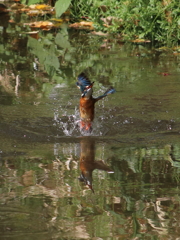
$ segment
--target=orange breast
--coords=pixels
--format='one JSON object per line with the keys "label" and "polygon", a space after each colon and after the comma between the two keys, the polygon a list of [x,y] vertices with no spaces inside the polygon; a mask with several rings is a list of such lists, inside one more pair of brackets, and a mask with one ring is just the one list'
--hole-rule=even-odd
{"label": "orange breast", "polygon": [[80,114],[81,120],[88,122],[92,122],[94,118],[94,112],[95,102],[93,98],[88,99],[84,98],[81,98],[80,101]]}

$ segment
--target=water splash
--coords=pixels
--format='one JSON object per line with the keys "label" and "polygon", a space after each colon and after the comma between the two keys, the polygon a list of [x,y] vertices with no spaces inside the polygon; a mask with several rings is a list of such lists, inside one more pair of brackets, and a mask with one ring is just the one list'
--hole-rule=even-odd
{"label": "water splash", "polygon": [[69,115],[63,114],[62,116],[58,116],[60,115],[58,111],[55,111],[54,114],[54,120],[59,129],[61,129],[65,136],[74,136],[78,134],[79,118],[79,114],[77,109],[75,107],[75,113],[73,115]]}
{"label": "water splash", "polygon": [[54,121],[56,125],[59,129],[61,133],[62,134],[66,136],[72,136],[76,137],[83,136],[102,136],[107,134],[109,130],[109,128],[104,124],[105,120],[104,117],[101,116],[95,119],[92,125],[92,129],[94,129],[90,132],[87,132],[83,130],[80,130],[80,122],[79,111],[76,107],[74,113],[75,114],[69,115],[64,114],[60,116],[60,113],[57,111],[54,112]]}

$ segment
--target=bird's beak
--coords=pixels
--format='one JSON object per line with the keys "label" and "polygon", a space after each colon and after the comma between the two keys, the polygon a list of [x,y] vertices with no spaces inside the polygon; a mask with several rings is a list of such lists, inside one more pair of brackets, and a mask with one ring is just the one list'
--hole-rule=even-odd
{"label": "bird's beak", "polygon": [[92,82],[92,84],[86,87],[86,91],[88,89],[91,89],[93,86],[94,82]]}

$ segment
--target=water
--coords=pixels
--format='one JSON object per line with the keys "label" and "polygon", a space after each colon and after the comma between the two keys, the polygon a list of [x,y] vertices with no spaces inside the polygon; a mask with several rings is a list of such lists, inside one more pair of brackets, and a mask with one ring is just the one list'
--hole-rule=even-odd
{"label": "water", "polygon": [[[39,35],[41,40],[37,40],[21,33],[22,26],[7,24],[5,33],[3,26],[1,30],[4,34],[1,40],[1,53],[0,80],[1,84],[0,109],[1,119],[0,126],[0,234],[2,239],[117,239],[179,239],[179,210],[180,149],[179,140],[180,124],[179,96],[180,88],[179,75],[180,71],[179,56],[174,54],[172,50],[160,50],[147,45],[141,45],[121,44],[110,38],[108,48],[103,49],[104,39],[84,32],[68,31],[66,40],[71,46],[66,49],[59,45],[56,36],[66,30],[61,29]],[[75,84],[77,75],[82,71],[86,72],[90,79],[94,81],[94,96],[100,96],[110,85],[116,89],[116,93],[109,96],[96,104],[96,115],[93,125],[93,130],[91,134],[83,134],[79,128],[79,103],[80,93]],[[25,18],[20,18],[19,23],[23,22]]]}

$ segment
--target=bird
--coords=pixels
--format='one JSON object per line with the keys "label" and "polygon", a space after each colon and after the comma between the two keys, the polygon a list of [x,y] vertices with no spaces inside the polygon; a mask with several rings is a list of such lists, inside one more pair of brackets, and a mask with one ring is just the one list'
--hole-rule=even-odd
{"label": "bird", "polygon": [[109,173],[114,173],[114,171],[101,160],[97,161],[95,159],[95,142],[93,138],[89,138],[87,137],[85,138],[81,138],[80,145],[80,167],[81,173],[78,179],[82,182],[84,182],[87,187],[92,190],[93,194],[94,193],[93,184],[93,171],[96,169],[108,172]]}
{"label": "bird", "polygon": [[93,88],[94,82],[91,82],[87,76],[82,72],[83,73],[79,74],[77,78],[78,80],[76,83],[77,87],[79,88],[81,92],[81,96],[79,105],[80,117],[80,130],[82,130],[86,132],[91,132],[92,130],[92,124],[94,119],[95,111],[95,103],[106,96],[115,92],[115,89],[112,87],[110,87],[103,95],[99,95],[101,96],[95,98],[92,96],[93,92]]}

